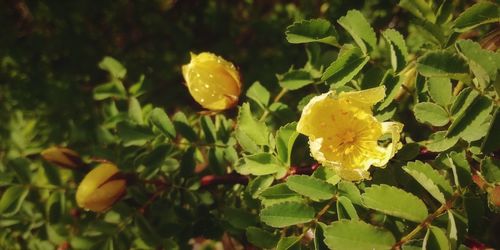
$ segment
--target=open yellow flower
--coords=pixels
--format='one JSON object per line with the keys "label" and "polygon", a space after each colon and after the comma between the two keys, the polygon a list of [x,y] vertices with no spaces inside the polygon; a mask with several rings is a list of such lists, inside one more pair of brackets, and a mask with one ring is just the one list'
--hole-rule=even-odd
{"label": "open yellow flower", "polygon": [[119,170],[115,165],[108,163],[102,163],[96,167],[86,175],[79,185],[76,194],[76,199],[78,206],[96,212],[103,212],[109,208],[124,195],[126,188],[126,181],[124,177],[119,175]]}
{"label": "open yellow flower", "polygon": [[198,54],[198,55],[191,53],[191,60],[189,64],[182,66],[182,72],[190,93],[196,101],[205,108],[211,110],[224,110],[232,107],[237,104],[238,99],[241,92],[241,82],[239,73],[233,64],[214,54],[206,52]]}
{"label": "open yellow flower", "polygon": [[[385,95],[385,88],[381,86],[375,88],[359,91],[337,93],[332,91],[313,98],[304,108],[297,126],[297,131],[309,137],[309,144],[312,156],[320,163],[335,170],[341,178],[351,181],[357,181],[370,178],[368,170],[371,166],[384,167],[401,146],[400,139],[403,124],[396,122],[380,122],[373,116],[372,106],[383,99]],[[391,142],[385,146],[380,145],[379,141],[384,134],[391,134]]]}

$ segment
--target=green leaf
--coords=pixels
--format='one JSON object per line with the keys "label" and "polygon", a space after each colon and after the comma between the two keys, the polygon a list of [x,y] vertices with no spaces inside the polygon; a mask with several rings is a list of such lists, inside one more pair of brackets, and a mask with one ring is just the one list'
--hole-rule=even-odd
{"label": "green leaf", "polygon": [[205,140],[209,143],[215,143],[217,139],[217,132],[214,124],[210,116],[202,116],[200,120],[200,124],[205,136]]}
{"label": "green leaf", "polygon": [[358,220],[341,220],[334,222],[325,228],[325,242],[328,247],[335,250],[338,249],[363,250],[370,249],[391,249],[393,244],[396,242],[394,237],[391,232],[390,232],[385,229],[374,226]]}
{"label": "green leaf", "polygon": [[315,201],[331,199],[335,193],[335,187],[332,185],[324,181],[310,176],[304,175],[294,175],[287,178],[286,185],[292,190]]}
{"label": "green leaf", "polygon": [[252,196],[252,198],[258,198],[261,193],[269,187],[271,186],[274,180],[274,176],[272,175],[264,175],[262,176],[258,176],[250,181],[247,186],[248,193],[249,192]]}
{"label": "green leaf", "polygon": [[300,236],[289,236],[287,237],[282,237],[279,241],[276,247],[276,250],[281,250],[296,249],[300,250],[301,249],[299,244],[296,243],[299,243],[302,237]]}
{"label": "green leaf", "polygon": [[449,240],[445,234],[444,230],[440,228],[431,225],[428,229],[423,243],[423,249],[450,249],[450,244]]}
{"label": "green leaf", "polygon": [[273,234],[260,228],[256,227],[248,227],[246,230],[246,236],[248,241],[257,247],[269,249],[274,248],[277,244],[279,240],[280,239],[278,235]]}
{"label": "green leaf", "polygon": [[42,164],[43,169],[46,177],[50,184],[56,185],[57,186],[61,186],[62,184],[61,178],[59,173],[59,169],[51,164],[48,163],[44,161]]}
{"label": "green leaf", "polygon": [[361,199],[361,195],[359,190],[355,184],[351,182],[344,181],[340,181],[342,182],[339,182],[337,187],[338,189],[339,195],[345,196],[351,200],[353,204],[359,205],[363,205]]}
{"label": "green leaf", "polygon": [[415,16],[421,19],[426,20],[433,23],[436,21],[436,17],[433,10],[431,5],[428,1],[422,0],[401,0],[399,4],[400,6],[410,12]]}
{"label": "green leaf", "polygon": [[259,196],[262,200],[264,205],[267,206],[279,203],[288,202],[301,202],[302,198],[296,193],[288,188],[288,187],[285,183],[281,183],[270,187],[261,192]]}
{"label": "green leaf", "polygon": [[455,45],[457,50],[468,62],[471,70],[479,81],[482,87],[485,88],[489,85],[490,82],[496,79],[497,75],[498,66],[495,61],[495,53],[491,51],[482,49],[480,44],[469,40],[459,40]]}
{"label": "green leaf", "polygon": [[18,212],[21,206],[29,192],[29,188],[22,186],[16,185],[9,187],[4,191],[0,200],[0,215],[7,217],[13,215]]}
{"label": "green leaf", "polygon": [[437,170],[433,169],[429,164],[417,161],[415,162],[409,162],[403,169],[409,174],[431,194],[436,199],[443,204],[451,197],[453,191],[451,186],[444,176],[440,174]]}
{"label": "green leaf", "polygon": [[273,174],[284,169],[284,167],[280,161],[276,157],[269,153],[257,153],[259,154],[250,155],[245,157],[243,164],[236,166],[236,171],[243,175],[250,175],[248,174],[257,175],[264,175]]}
{"label": "green leaf", "polygon": [[270,94],[268,90],[265,87],[261,85],[259,81],[255,81],[249,88],[246,93],[246,96],[254,101],[263,108],[266,107],[269,103],[270,98]]}
{"label": "green leaf", "polygon": [[275,137],[276,143],[277,155],[280,160],[287,166],[291,165],[290,164],[291,153],[296,139],[298,135],[296,128],[297,123],[293,122],[280,127],[276,133],[276,139]]}
{"label": "green leaf", "polygon": [[481,146],[481,150],[486,154],[493,152],[499,149],[500,149],[500,140],[497,138],[500,138],[500,110],[498,107],[495,112],[491,123],[485,138]]}
{"label": "green leaf", "polygon": [[426,123],[435,126],[443,126],[449,123],[449,117],[447,112],[440,106],[436,104],[429,102],[422,102],[414,105],[414,111],[415,117],[418,121],[422,123]]}
{"label": "green leaf", "polygon": [[324,234],[324,230],[326,227],[326,225],[321,222],[318,221],[314,231],[314,250],[319,250],[328,249],[328,248],[324,242],[325,239]]}
{"label": "green leaf", "polygon": [[470,88],[466,88],[461,91],[455,99],[450,110],[451,113],[453,118],[455,119],[460,116],[469,108],[471,104],[479,95],[477,91],[473,90]]}
{"label": "green leaf", "polygon": [[436,24],[445,24],[447,23],[452,19],[453,15],[454,8],[453,3],[451,0],[443,0],[440,5],[436,14]]}
{"label": "green leaf", "polygon": [[141,106],[139,102],[136,97],[131,97],[130,99],[129,97],[128,115],[131,120],[138,124],[142,124],[144,123],[143,119],[143,115]]}
{"label": "green leaf", "polygon": [[310,20],[304,20],[296,22],[291,25],[287,27],[285,34],[287,39],[289,43],[296,44],[304,43],[317,42],[333,45],[335,46],[338,45],[337,38],[337,33],[335,29],[330,22],[324,19],[312,19]]}
{"label": "green leaf", "polygon": [[151,112],[149,116],[149,119],[153,125],[157,128],[166,136],[172,139],[176,138],[176,131],[174,125],[167,115],[162,109],[158,108],[154,108]]}
{"label": "green leaf", "polygon": [[446,233],[447,231],[447,237],[448,237],[450,241],[451,249],[457,249],[456,245],[457,245],[459,235],[457,225],[455,221],[455,217],[452,210],[448,210],[447,212],[448,218],[447,228]]}
{"label": "green leaf", "polygon": [[440,152],[445,151],[453,147],[458,142],[459,138],[458,136],[452,137],[450,138],[446,137],[446,131],[439,131],[429,136],[429,141],[424,144],[427,149],[432,152]]}
{"label": "green leaf", "polygon": [[28,159],[21,157],[9,161],[8,166],[9,166],[11,170],[13,170],[16,175],[17,179],[22,183],[30,183],[32,179],[32,172],[30,168],[31,163]]}
{"label": "green leaf", "polygon": [[352,203],[348,198],[344,196],[340,196],[337,200],[337,208],[338,220],[346,219],[355,220],[359,220],[359,218],[355,208]]}
{"label": "green leaf", "polygon": [[402,85],[404,79],[398,75],[396,75],[391,71],[393,70],[388,70],[385,74],[382,80],[381,85],[385,86],[385,90],[386,94],[384,99],[382,103],[378,106],[377,110],[381,111],[388,107],[394,100],[396,96],[401,90]]}
{"label": "green leaf", "polygon": [[260,216],[262,221],[266,224],[273,227],[281,228],[293,225],[305,223],[310,221],[314,219],[315,213],[314,209],[306,204],[294,202],[286,202],[269,206],[261,210]]}
{"label": "green leaf", "polygon": [[338,19],[338,23],[351,35],[356,43],[365,55],[369,51],[373,50],[376,46],[377,40],[376,35],[373,29],[360,11],[356,10],[349,10],[346,15]]}
{"label": "green leaf", "polygon": [[341,179],[333,169],[326,167],[323,165],[316,169],[312,175],[312,177],[314,177],[322,180],[333,185],[336,185]]}
{"label": "green leaf", "polygon": [[369,57],[363,55],[360,49],[351,45],[345,45],[342,49],[339,55],[335,61],[326,69],[321,79],[321,80],[326,82],[337,87],[343,86],[357,75],[363,67],[368,61]]}
{"label": "green leaf", "polygon": [[414,195],[403,190],[389,185],[381,184],[383,185],[373,185],[365,189],[365,193],[363,193],[361,197],[363,204],[367,207],[381,212],[390,215],[419,223],[426,219],[428,213],[424,202]]}
{"label": "green leaf", "polygon": [[399,72],[406,66],[408,55],[408,50],[403,36],[397,31],[393,29],[387,29],[382,33],[389,47],[390,58],[392,67],[395,72]]}
{"label": "green leaf", "polygon": [[441,50],[443,51],[431,51],[427,53],[418,59],[417,64],[417,71],[424,76],[429,77],[445,77],[460,80],[467,80],[470,78],[469,74],[469,70],[466,62],[462,58],[455,54],[447,51]]}
{"label": "green leaf", "polygon": [[[482,125],[489,115],[493,107],[492,100],[485,96],[478,96],[465,111],[460,114],[453,122],[450,126],[446,135],[448,137],[459,136],[468,141],[474,141],[480,138],[486,134],[486,129],[480,130],[477,129]],[[480,134],[478,138],[476,137],[477,132],[483,132],[485,133]]]}
{"label": "green leaf", "polygon": [[477,3],[464,11],[465,12],[461,13],[455,21],[453,27],[455,31],[460,32],[464,32],[471,29],[483,24],[491,23],[500,22],[500,9],[499,5],[488,1],[483,1],[478,3]]}
{"label": "green leaf", "polygon": [[99,68],[108,72],[113,78],[117,78],[122,79],[124,78],[127,72],[126,68],[119,62],[115,59],[111,57],[107,56],[106,55],[99,63]]}
{"label": "green leaf", "polygon": [[277,75],[279,85],[283,88],[285,89],[292,90],[296,90],[306,86],[310,84],[314,83],[314,81],[311,75],[308,71],[302,70],[292,70],[282,75]]}
{"label": "green leaf", "polygon": [[451,152],[447,157],[448,162],[449,163],[445,164],[451,168],[454,176],[455,185],[465,188],[472,183],[472,179],[471,168],[467,159],[465,152]]}
{"label": "green leaf", "polygon": [[434,77],[432,77],[427,79],[427,85],[429,94],[434,101],[438,104],[444,107],[448,106],[451,102],[452,98],[452,85],[450,79],[446,78]]}
{"label": "green leaf", "polygon": [[127,95],[125,87],[124,87],[122,82],[118,80],[114,80],[108,83],[102,84],[94,88],[93,92],[93,96],[94,100],[103,100],[108,98],[121,99],[126,99]]}
{"label": "green leaf", "polygon": [[142,146],[148,141],[154,138],[154,135],[151,130],[145,127],[127,122],[122,122],[117,125],[117,134],[119,138],[123,141],[124,146]]}
{"label": "green leaf", "polygon": [[269,135],[268,129],[265,123],[257,120],[253,117],[251,112],[249,103],[244,103],[240,108],[238,117],[237,122],[237,129],[246,135],[250,139],[258,145],[268,145],[268,141]]}
{"label": "green leaf", "polygon": [[178,112],[174,114],[173,118],[172,118],[175,130],[179,133],[190,142],[195,142],[198,140],[198,136],[191,125],[189,123],[186,116],[183,112]]}
{"label": "green leaf", "polygon": [[481,173],[484,177],[487,182],[492,183],[500,183],[500,160],[495,159],[491,157],[486,157],[485,159],[481,161]]}

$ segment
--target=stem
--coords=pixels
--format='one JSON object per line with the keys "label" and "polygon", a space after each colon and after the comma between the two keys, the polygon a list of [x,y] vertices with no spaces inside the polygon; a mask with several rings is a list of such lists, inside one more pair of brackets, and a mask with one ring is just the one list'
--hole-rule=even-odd
{"label": "stem", "polygon": [[[279,101],[288,91],[288,89],[284,88],[282,88],[280,92],[278,94],[273,100],[273,103],[275,103]],[[269,114],[270,113],[268,109],[266,109],[264,113],[262,115],[259,120],[262,121],[266,118]]]}
{"label": "stem", "polygon": [[453,203],[460,195],[460,193],[456,192],[455,192],[451,198],[451,199],[446,202],[446,203],[441,205],[435,212],[430,215],[415,228],[409,233],[401,238],[395,245],[393,245],[392,249],[397,250],[401,249],[401,246],[412,239],[423,229],[428,227],[434,219],[435,219],[451,208],[452,208],[453,204]]}

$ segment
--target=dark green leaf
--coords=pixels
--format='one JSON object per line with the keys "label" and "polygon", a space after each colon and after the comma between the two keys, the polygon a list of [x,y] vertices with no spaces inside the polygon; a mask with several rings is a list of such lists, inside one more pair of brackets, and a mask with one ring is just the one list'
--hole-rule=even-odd
{"label": "dark green leaf", "polygon": [[490,183],[500,183],[500,160],[495,159],[491,157],[486,157],[481,163],[481,172],[485,179]]}
{"label": "dark green leaf", "polygon": [[385,86],[385,89],[386,95],[383,101],[377,109],[377,110],[381,111],[387,108],[393,102],[396,95],[400,92],[403,82],[403,78],[399,76],[394,74],[391,70],[388,70],[384,76],[382,80],[381,85]]}
{"label": "dark green leaf", "polygon": [[[453,122],[450,126],[446,135],[448,137],[459,136],[465,139],[472,138],[469,141],[477,140],[486,134],[486,129],[483,131],[478,131],[478,128],[483,124],[485,120],[489,115],[493,107],[492,100],[485,96],[480,96],[475,98],[471,105],[467,107],[466,111],[461,113]],[[477,138],[475,135],[478,132],[485,132]]]}
{"label": "dark green leaf", "polygon": [[325,81],[335,87],[339,87],[344,85],[351,80],[356,76],[367,62],[368,62],[369,58],[368,56],[364,56],[359,48],[349,45],[345,45],[342,49],[338,57],[325,71],[321,79],[323,81]]}
{"label": "dark green leaf", "polygon": [[460,137],[456,136],[450,138],[446,137],[446,131],[438,131],[430,136],[428,142],[424,144],[429,151],[434,152],[440,152],[445,151],[453,147],[458,142],[459,138]]}
{"label": "dark green leaf", "polygon": [[217,135],[216,134],[217,132],[214,124],[210,116],[202,116],[200,120],[201,127],[203,130],[205,137],[206,141],[209,143],[215,143],[217,139]]}
{"label": "dark green leaf", "polygon": [[497,138],[500,138],[500,109],[497,108],[494,115],[491,123],[485,138],[481,146],[482,151],[487,154],[495,151],[499,149],[500,149],[500,140]]}
{"label": "dark green leaf", "polygon": [[279,240],[279,236],[271,233],[260,228],[256,227],[248,227],[246,230],[246,236],[248,241],[254,245],[261,248],[265,248],[269,249],[274,248],[277,244]]}
{"label": "dark green leaf", "polygon": [[293,249],[300,241],[302,237],[296,236],[291,236],[287,237],[282,237],[279,241],[276,247],[276,250],[284,250]]}
{"label": "dark green leaf", "polygon": [[31,181],[32,173],[30,167],[31,163],[28,159],[19,157],[21,158],[16,158],[10,161],[8,165],[15,173],[18,180],[22,183],[30,183]]}
{"label": "dark green leaf", "polygon": [[6,217],[13,215],[18,212],[21,206],[29,192],[28,188],[23,186],[15,185],[16,186],[11,186],[4,191],[0,200],[0,214]]}
{"label": "dark green leaf", "polygon": [[389,49],[391,64],[394,72],[400,72],[406,65],[408,56],[408,52],[405,41],[402,35],[397,31],[393,29],[387,29],[382,33],[388,45]]}
{"label": "dark green leaf", "polygon": [[126,122],[122,122],[117,125],[117,134],[119,138],[123,141],[124,146],[142,146],[148,141],[154,138],[154,134],[148,128],[138,125],[133,124]]}
{"label": "dark green leaf", "polygon": [[449,240],[442,229],[431,225],[428,229],[427,233],[424,239],[423,246],[424,249],[450,249],[450,244]]}
{"label": "dark green leaf", "polygon": [[296,193],[288,188],[288,187],[285,183],[281,183],[270,187],[264,190],[264,191],[260,193],[260,197],[263,201],[263,205],[267,206],[279,203],[288,202],[301,202],[302,198]]}
{"label": "dark green leaf", "polygon": [[276,146],[278,158],[284,163],[288,166],[290,163],[290,158],[294,143],[298,135],[296,128],[297,123],[296,122],[290,123],[280,127],[276,133]]}
{"label": "dark green leaf", "polygon": [[436,18],[430,2],[429,4],[429,1],[421,0],[401,0],[399,4],[401,7],[407,10],[417,17],[431,22],[435,22]]}
{"label": "dark green leaf", "polygon": [[295,90],[299,89],[313,83],[314,81],[310,73],[304,70],[292,70],[282,75],[277,75],[279,85],[284,89]]}
{"label": "dark green leaf", "polygon": [[313,208],[307,205],[302,203],[292,202],[286,202],[269,206],[261,210],[260,216],[262,221],[268,225],[274,227],[280,228],[289,226],[308,222],[314,219],[315,212]]}
{"label": "dark green leaf", "polygon": [[500,9],[499,5],[492,2],[486,1],[482,1],[465,10],[455,21],[453,26],[455,31],[460,32],[464,32],[468,30],[476,27],[483,24],[489,23],[500,22]]}
{"label": "dark green leaf", "polygon": [[313,19],[309,20],[304,20],[293,23],[292,25],[287,27],[286,33],[286,38],[290,43],[297,44],[303,43],[318,42],[333,45],[338,45],[337,38],[337,33],[335,29],[330,22],[324,19]]}
{"label": "dark green leaf", "polygon": [[248,174],[257,175],[264,175],[273,174],[283,170],[285,168],[280,161],[276,157],[271,154],[267,153],[259,153],[257,154],[251,155],[244,157],[244,162],[240,165],[236,166],[236,171],[243,175],[250,175]]}
{"label": "dark green leaf", "polygon": [[175,131],[179,132],[183,137],[192,142],[196,142],[198,140],[198,136],[191,125],[189,123],[186,116],[183,112],[176,112],[172,119],[175,129]]}
{"label": "dark green leaf", "polygon": [[429,77],[445,77],[460,80],[466,80],[470,78],[469,74],[469,70],[466,62],[462,58],[455,54],[447,51],[432,51],[427,53],[418,59],[417,64],[417,71],[424,76]]}
{"label": "dark green leaf", "polygon": [[93,98],[96,100],[103,100],[109,98],[122,99],[126,99],[127,95],[125,87],[124,87],[122,82],[118,80],[114,80],[108,83],[102,84],[94,88],[93,93]]}
{"label": "dark green leaf", "polygon": [[149,118],[152,124],[157,128],[165,135],[171,138],[172,139],[176,137],[176,131],[174,125],[167,115],[163,110],[159,108],[156,108],[151,111]]}
{"label": "dark green leaf", "polygon": [[331,199],[335,193],[335,187],[332,185],[324,181],[310,176],[304,175],[295,175],[287,177],[286,185],[292,190],[298,193],[311,199],[316,201],[321,200]]}
{"label": "dark green leaf", "polygon": [[225,220],[234,227],[238,229],[243,229],[243,230],[251,226],[255,226],[256,225],[258,221],[255,215],[252,214],[242,209],[228,207],[224,209],[223,214]]}
{"label": "dark green leaf", "polygon": [[409,162],[403,169],[409,174],[431,194],[436,199],[443,204],[451,197],[453,191],[451,186],[444,176],[440,174],[437,170],[433,169],[429,164],[417,161],[415,162]]}

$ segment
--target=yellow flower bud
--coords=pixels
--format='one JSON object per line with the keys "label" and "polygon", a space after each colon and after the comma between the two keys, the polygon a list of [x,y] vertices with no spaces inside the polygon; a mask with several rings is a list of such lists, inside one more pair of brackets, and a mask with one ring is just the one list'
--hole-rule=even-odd
{"label": "yellow flower bud", "polygon": [[125,192],[126,186],[126,180],[120,175],[119,170],[115,165],[108,163],[102,163],[95,168],[86,175],[78,187],[76,194],[76,199],[78,206],[96,212],[101,212],[106,210],[113,205],[116,201],[120,199]]}
{"label": "yellow flower bud", "polygon": [[189,91],[195,101],[205,108],[211,110],[224,110],[232,107],[236,105],[241,91],[241,82],[239,73],[233,64],[214,54],[206,52],[198,54],[198,55],[191,53],[191,59],[190,63],[182,66],[182,73],[187,85]]}
{"label": "yellow flower bud", "polygon": [[62,147],[51,147],[42,151],[41,154],[42,158],[51,163],[64,168],[73,169],[79,168],[85,166],[85,164],[78,153],[70,149]]}
{"label": "yellow flower bud", "polygon": [[[305,106],[297,126],[297,131],[309,137],[309,143],[311,154],[318,162],[327,167],[334,169],[341,178],[351,181],[357,181],[370,178],[368,170],[371,166],[384,167],[401,146],[399,142],[403,124],[395,122],[379,122],[372,114],[372,106],[383,99],[385,95],[385,88],[383,86],[375,88],[359,91],[336,93],[331,91],[311,99],[309,103]],[[379,144],[379,139],[386,134],[391,134],[391,142],[385,146]]]}

